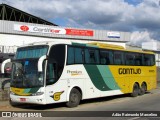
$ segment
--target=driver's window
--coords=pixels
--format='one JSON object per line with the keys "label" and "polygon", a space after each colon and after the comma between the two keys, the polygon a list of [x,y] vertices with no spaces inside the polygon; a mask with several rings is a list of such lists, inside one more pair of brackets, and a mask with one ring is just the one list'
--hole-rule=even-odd
{"label": "driver's window", "polygon": [[49,85],[53,84],[55,81],[55,67],[54,63],[48,63],[47,67],[46,76],[46,84]]}

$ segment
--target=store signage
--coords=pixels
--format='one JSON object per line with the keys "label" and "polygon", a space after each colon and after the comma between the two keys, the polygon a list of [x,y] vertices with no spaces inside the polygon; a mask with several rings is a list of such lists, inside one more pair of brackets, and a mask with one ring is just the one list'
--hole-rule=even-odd
{"label": "store signage", "polygon": [[93,36],[93,30],[86,30],[76,29],[72,29],[66,28],[68,29],[62,28],[51,27],[47,27],[41,26],[42,27],[37,26],[25,25],[14,24],[14,30],[24,32],[31,32],[38,33],[51,34],[55,34],[68,35],[83,36]]}
{"label": "store signage", "polygon": [[120,33],[118,32],[107,32],[107,37],[110,38],[120,38]]}

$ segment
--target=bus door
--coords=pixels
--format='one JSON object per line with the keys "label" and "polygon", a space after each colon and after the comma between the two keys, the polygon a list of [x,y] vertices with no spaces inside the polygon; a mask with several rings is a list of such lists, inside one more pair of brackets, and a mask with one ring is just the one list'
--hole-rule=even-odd
{"label": "bus door", "polygon": [[53,60],[50,61],[50,59],[47,64],[46,73],[46,102],[49,103],[54,103],[59,102],[66,101],[66,93],[68,92],[65,92],[67,86],[67,82],[68,81],[59,79],[58,74],[58,64]]}
{"label": "bus door", "polygon": [[57,77],[57,64],[51,60],[48,60],[47,66],[46,69],[46,102],[48,103],[52,103],[53,101],[54,86],[55,81],[56,83]]}

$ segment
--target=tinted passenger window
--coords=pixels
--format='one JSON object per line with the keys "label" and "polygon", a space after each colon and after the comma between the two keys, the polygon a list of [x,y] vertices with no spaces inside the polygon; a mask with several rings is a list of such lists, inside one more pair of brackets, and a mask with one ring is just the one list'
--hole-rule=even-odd
{"label": "tinted passenger window", "polygon": [[114,64],[117,65],[122,65],[123,63],[123,56],[122,52],[114,52]]}
{"label": "tinted passenger window", "polygon": [[83,58],[83,53],[84,55],[83,50],[82,48],[75,48],[75,63],[82,63],[80,64],[84,63]]}
{"label": "tinted passenger window", "polygon": [[68,53],[67,60],[67,64],[73,64],[74,62],[74,48],[72,47],[68,47]]}
{"label": "tinted passenger window", "polygon": [[85,49],[85,63],[92,64],[99,64],[99,54],[98,50],[92,49]]}
{"label": "tinted passenger window", "polygon": [[142,65],[142,54],[135,54],[135,65],[140,66]]}
{"label": "tinted passenger window", "polygon": [[107,51],[101,50],[100,53],[100,63],[106,65],[113,64],[113,55],[112,51]]}
{"label": "tinted passenger window", "polygon": [[147,66],[151,66],[155,64],[155,60],[154,55],[150,55],[144,54],[143,57],[143,65]]}
{"label": "tinted passenger window", "polygon": [[126,53],[125,56],[125,64],[128,65],[134,65],[135,64],[134,59],[134,54],[132,53]]}

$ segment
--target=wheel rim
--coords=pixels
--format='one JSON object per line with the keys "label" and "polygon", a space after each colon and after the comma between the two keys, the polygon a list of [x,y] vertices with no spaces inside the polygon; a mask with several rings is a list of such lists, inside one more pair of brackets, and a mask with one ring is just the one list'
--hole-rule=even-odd
{"label": "wheel rim", "polygon": [[135,84],[133,90],[133,95],[134,97],[138,96],[138,95],[140,92],[140,90],[137,84]]}
{"label": "wheel rim", "polygon": [[144,84],[143,83],[141,87],[142,91],[143,92],[145,93],[146,89],[146,85]]}
{"label": "wheel rim", "polygon": [[72,103],[77,103],[78,101],[78,95],[76,93],[72,93],[74,94],[71,94],[71,99],[70,99]]}
{"label": "wheel rim", "polygon": [[134,92],[137,93],[139,92],[138,86],[136,85],[134,89]]}

